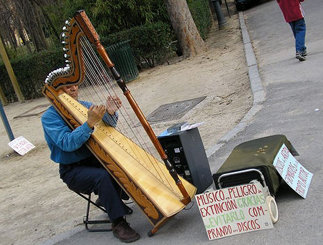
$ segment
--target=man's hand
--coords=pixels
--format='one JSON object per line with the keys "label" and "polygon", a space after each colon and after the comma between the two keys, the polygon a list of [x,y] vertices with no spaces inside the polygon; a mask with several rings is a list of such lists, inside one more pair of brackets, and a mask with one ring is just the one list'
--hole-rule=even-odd
{"label": "man's hand", "polygon": [[93,128],[96,123],[102,119],[106,111],[106,107],[103,105],[95,106],[97,105],[91,105],[89,109],[88,110],[88,118],[87,123],[90,128]]}
{"label": "man's hand", "polygon": [[106,110],[110,115],[114,115],[114,114],[122,105],[122,103],[119,97],[115,96],[108,96],[106,103]]}

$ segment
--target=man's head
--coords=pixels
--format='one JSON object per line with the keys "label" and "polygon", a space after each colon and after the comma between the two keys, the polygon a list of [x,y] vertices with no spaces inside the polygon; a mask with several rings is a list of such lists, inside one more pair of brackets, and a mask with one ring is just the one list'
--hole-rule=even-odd
{"label": "man's head", "polygon": [[78,99],[78,85],[70,85],[68,86],[62,87],[62,90],[67,94],[76,100]]}

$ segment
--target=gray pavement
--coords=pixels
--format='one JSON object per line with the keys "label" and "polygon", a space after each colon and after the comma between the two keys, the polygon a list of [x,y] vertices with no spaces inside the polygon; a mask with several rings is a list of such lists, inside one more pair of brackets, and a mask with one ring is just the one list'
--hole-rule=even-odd
{"label": "gray pavement", "polygon": [[[322,244],[323,234],[323,200],[322,196],[323,182],[321,177],[322,169],[321,142],[323,138],[323,71],[322,67],[323,57],[323,16],[322,0],[310,0],[303,4],[306,15],[308,57],[306,62],[300,62],[295,59],[294,44],[290,27],[284,21],[279,8],[275,1],[267,1],[240,14],[241,27],[243,35],[251,85],[254,96],[254,103],[251,109],[240,123],[231,131],[226,134],[209,152],[216,152],[209,157],[209,161],[213,174],[220,167],[235,146],[243,142],[260,137],[277,134],[285,134],[301,156],[296,158],[306,168],[314,174],[306,200],[302,198],[288,188],[283,188],[276,197],[280,218],[273,229],[247,233],[212,241],[208,241],[201,218],[195,203],[171,219],[152,237],[148,237],[147,233],[151,228],[150,224],[135,206],[135,212],[128,219],[129,223],[140,233],[142,238],[133,244],[210,244],[214,243],[231,244]],[[56,237],[42,244],[122,244],[110,233],[93,233],[85,231],[83,225],[78,228]]]}

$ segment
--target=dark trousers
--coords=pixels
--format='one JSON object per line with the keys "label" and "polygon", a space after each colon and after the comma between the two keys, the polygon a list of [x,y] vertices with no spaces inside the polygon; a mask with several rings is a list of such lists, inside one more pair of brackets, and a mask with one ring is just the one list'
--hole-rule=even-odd
{"label": "dark trousers", "polygon": [[94,193],[98,195],[101,203],[106,210],[112,222],[118,218],[126,215],[127,211],[124,203],[121,198],[121,189],[110,175],[100,164],[97,160],[93,158],[89,158],[77,163],[71,164],[60,164],[60,176],[63,182],[67,184],[68,188],[74,191],[86,194]]}

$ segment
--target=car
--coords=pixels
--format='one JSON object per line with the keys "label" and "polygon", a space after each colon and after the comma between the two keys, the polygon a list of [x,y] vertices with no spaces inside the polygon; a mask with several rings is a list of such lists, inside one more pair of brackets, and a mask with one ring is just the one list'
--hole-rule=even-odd
{"label": "car", "polygon": [[261,0],[235,0],[235,3],[237,11],[242,11],[247,9],[253,6],[259,2]]}

